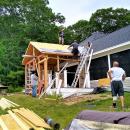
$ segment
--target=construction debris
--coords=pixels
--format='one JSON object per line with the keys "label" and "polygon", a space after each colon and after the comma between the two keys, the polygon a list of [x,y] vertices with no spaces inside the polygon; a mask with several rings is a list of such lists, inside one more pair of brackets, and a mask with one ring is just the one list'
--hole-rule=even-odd
{"label": "construction debris", "polygon": [[97,95],[93,94],[90,94],[86,95],[74,96],[64,99],[64,103],[67,105],[71,105],[79,103],[85,101],[89,102],[95,100],[103,100],[111,98],[111,96],[106,94],[95,94]]}
{"label": "construction debris", "polygon": [[41,118],[32,111],[28,109],[22,108],[18,109],[13,109],[12,111],[10,110],[9,109],[8,114],[4,115],[1,115],[0,118],[0,130],[2,129],[3,130],[31,130],[29,129],[36,130],[42,130],[51,129],[51,127]]}
{"label": "construction debris", "polygon": [[0,108],[4,110],[8,108],[8,109],[14,107],[18,107],[19,105],[5,98],[1,98],[0,101]]}

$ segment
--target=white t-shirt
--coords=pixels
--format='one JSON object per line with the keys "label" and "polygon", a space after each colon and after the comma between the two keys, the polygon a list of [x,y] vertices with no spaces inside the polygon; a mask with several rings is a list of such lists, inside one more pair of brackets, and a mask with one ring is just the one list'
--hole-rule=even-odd
{"label": "white t-shirt", "polygon": [[31,85],[37,85],[38,83],[38,78],[35,74],[31,74]]}
{"label": "white t-shirt", "polygon": [[88,49],[83,46],[78,46],[78,50],[81,55],[83,55],[87,50]]}
{"label": "white t-shirt", "polygon": [[125,72],[122,68],[118,67],[113,67],[110,69],[112,72],[111,77],[112,75],[112,81],[122,81],[122,76],[125,75]]}

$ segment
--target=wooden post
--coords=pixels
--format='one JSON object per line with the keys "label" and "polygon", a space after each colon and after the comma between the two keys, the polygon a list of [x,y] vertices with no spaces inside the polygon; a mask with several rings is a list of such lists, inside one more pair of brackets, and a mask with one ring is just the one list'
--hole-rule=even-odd
{"label": "wooden post", "polygon": [[45,57],[44,66],[44,87],[47,88],[48,84],[48,56]]}
{"label": "wooden post", "polygon": [[33,57],[34,55],[33,62],[33,70],[35,70],[35,48],[33,46]]}
{"label": "wooden post", "polygon": [[67,70],[64,70],[64,87],[67,88]]}
{"label": "wooden post", "polygon": [[[41,67],[39,63],[38,65],[38,79],[40,82],[41,78]],[[39,57],[38,59],[38,63],[40,61]]]}
{"label": "wooden post", "polygon": [[27,83],[27,65],[25,65],[25,89],[26,91]]}
{"label": "wooden post", "polygon": [[60,70],[60,66],[59,63],[60,65],[59,60],[59,56],[57,56],[57,72],[61,71]]}

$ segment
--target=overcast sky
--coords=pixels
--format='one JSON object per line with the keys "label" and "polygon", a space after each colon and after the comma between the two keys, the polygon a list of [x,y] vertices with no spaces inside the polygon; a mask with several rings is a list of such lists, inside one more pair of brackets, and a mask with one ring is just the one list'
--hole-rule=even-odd
{"label": "overcast sky", "polygon": [[89,20],[90,17],[92,13],[93,13],[98,9],[111,7],[116,8],[125,8],[130,10],[130,0],[49,0],[49,6],[52,8],[53,12],[57,13],[61,13],[64,17],[65,15],[66,21],[64,25],[66,26],[71,25],[77,22],[77,21],[82,19]]}

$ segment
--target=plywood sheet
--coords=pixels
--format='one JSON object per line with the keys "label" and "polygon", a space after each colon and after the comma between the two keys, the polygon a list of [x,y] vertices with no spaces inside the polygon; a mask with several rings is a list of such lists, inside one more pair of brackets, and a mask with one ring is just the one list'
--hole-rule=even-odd
{"label": "plywood sheet", "polygon": [[50,126],[46,123],[45,122],[44,120],[43,120],[37,115],[33,112],[29,110],[22,108],[18,110],[18,109],[13,110],[14,112],[19,114],[25,118],[25,119],[29,121],[33,124],[38,127],[41,127],[50,129]]}
{"label": "plywood sheet", "polygon": [[62,51],[60,52],[65,51],[70,52],[67,48],[70,46],[68,45],[64,45],[49,43],[45,43],[35,42],[31,42],[29,43],[37,49],[41,51],[48,51],[46,52],[50,51],[48,52],[53,51]]}
{"label": "plywood sheet", "polygon": [[8,114],[4,115],[2,115],[1,118],[2,119],[9,130],[22,130],[12,117]]}

